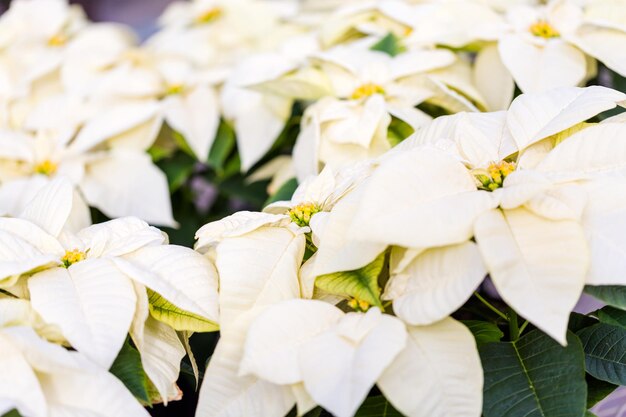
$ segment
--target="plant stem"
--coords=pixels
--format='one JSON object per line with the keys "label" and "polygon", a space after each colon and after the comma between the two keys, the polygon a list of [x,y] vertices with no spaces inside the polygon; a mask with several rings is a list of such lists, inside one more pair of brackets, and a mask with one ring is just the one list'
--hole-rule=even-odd
{"label": "plant stem", "polygon": [[518,324],[518,317],[516,312],[510,307],[509,308],[508,314],[509,320],[509,327],[510,337],[511,341],[517,341],[519,338],[520,334],[520,330]]}
{"label": "plant stem", "polygon": [[524,331],[529,323],[528,321],[525,321],[522,325],[519,330],[519,334],[521,335]]}
{"label": "plant stem", "polygon": [[474,295],[487,307],[499,316],[504,319],[508,321],[509,321],[509,317],[494,306],[490,303],[483,297],[477,292],[474,292]]}

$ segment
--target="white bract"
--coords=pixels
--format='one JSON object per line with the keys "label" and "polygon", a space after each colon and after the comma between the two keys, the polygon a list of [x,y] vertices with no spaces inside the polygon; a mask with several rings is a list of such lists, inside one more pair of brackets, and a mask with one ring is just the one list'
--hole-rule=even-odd
{"label": "white bract", "polygon": [[250,213],[242,212],[205,226],[197,232],[198,243],[195,248],[214,258],[219,278],[220,325],[221,337],[207,369],[201,391],[197,415],[232,416],[255,414],[266,415],[285,415],[293,405],[295,387],[281,387],[267,381],[252,377],[244,377],[239,374],[238,367],[242,357],[246,333],[252,320],[270,306],[280,301],[301,297],[298,273],[305,252],[305,237],[298,227],[292,226],[289,216],[260,213]]}
{"label": "white bract", "polygon": [[206,259],[190,249],[167,244],[167,236],[137,218],[124,218],[88,227],[74,235],[63,228],[72,208],[72,186],[63,180],[55,180],[38,193],[19,218],[0,218],[2,288],[19,296],[28,297],[34,309],[46,323],[56,325],[71,346],[105,369],[110,368],[129,332],[140,352],[145,369],[164,401],[178,395],[175,385],[181,360],[185,352],[174,330],[195,330],[190,321],[210,323],[215,327],[218,320],[217,293],[217,279],[213,265]]}
{"label": "white bract", "polygon": [[[595,231],[585,231],[584,214],[600,234],[607,233],[594,210],[603,210],[598,203],[588,204],[587,190],[596,190],[613,212],[619,205],[619,197],[607,196],[605,183],[614,175],[621,175],[623,156],[615,140],[623,124],[615,122],[586,127],[571,128],[602,111],[610,109],[625,96],[605,88],[557,90],[539,95],[520,96],[507,112],[479,115],[464,114],[439,119],[383,161],[368,181],[349,234],[353,239],[394,245],[417,250],[437,248],[423,253],[413,251],[398,271],[393,271],[388,290],[398,314],[410,322],[424,324],[438,320],[457,309],[480,283],[485,271],[473,246],[463,242],[474,236],[487,270],[504,300],[529,321],[563,343],[569,315],[581,294],[590,266],[607,262],[605,257],[594,259],[590,253],[588,236]],[[620,247],[619,239],[610,245]],[[600,248],[590,252],[601,254]],[[455,262],[445,261],[449,255]]]}
{"label": "white bract", "polygon": [[31,328],[18,326],[0,327],[0,369],[3,375],[0,379],[0,413],[7,413],[12,410],[17,410],[22,416],[43,417],[69,415],[77,415],[147,417],[148,413],[135,399],[119,380],[77,352],[70,352],[60,346],[49,343],[37,336]]}
{"label": "white bract", "polygon": [[[319,301],[292,300],[278,304],[260,315],[253,323],[248,333],[243,359],[240,368],[241,374],[252,374],[280,385],[302,383],[313,401],[338,416],[353,416],[374,384],[378,385],[392,404],[408,416],[422,416],[451,414],[473,416],[481,415],[482,374],[478,355],[473,337],[465,327],[449,318],[430,327],[406,327],[399,319],[381,313],[376,307],[365,313],[344,313],[332,305]],[[459,395],[453,405],[437,400],[448,395]],[[415,391],[421,393],[416,398]]]}
{"label": "white bract", "polygon": [[[303,67],[301,77],[308,81],[305,85],[317,85],[319,91],[327,91],[320,100],[308,107],[304,115],[300,134],[294,150],[294,162],[299,179],[303,180],[306,176],[318,173],[321,167],[328,165],[337,170],[357,162],[377,157],[391,148],[394,143],[387,135],[393,119],[415,131],[431,118],[414,107],[426,101],[458,110],[475,110],[471,103],[448,88],[436,74],[438,70],[451,66],[456,60],[454,54],[445,50],[414,50],[392,57],[383,52],[369,50],[360,45],[337,46],[328,52],[311,55],[311,67]],[[307,98],[310,88],[290,92],[294,97]],[[280,80],[268,86],[276,91],[281,84]]]}

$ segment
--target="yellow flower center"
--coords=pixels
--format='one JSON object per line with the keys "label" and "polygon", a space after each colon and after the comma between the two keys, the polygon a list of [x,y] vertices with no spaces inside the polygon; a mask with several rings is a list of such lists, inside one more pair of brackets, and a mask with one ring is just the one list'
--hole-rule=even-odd
{"label": "yellow flower center", "polygon": [[560,34],[550,23],[545,20],[540,20],[530,26],[529,30],[532,35],[546,39],[559,38]]}
{"label": "yellow flower center", "polygon": [[385,94],[385,90],[382,86],[372,83],[367,83],[362,85],[355,89],[350,98],[356,100],[364,98],[369,97],[375,94]]}
{"label": "yellow flower center", "polygon": [[60,259],[64,267],[67,268],[74,264],[82,261],[86,259],[86,253],[78,250],[79,249],[75,249],[71,251],[66,251],[65,255]]}
{"label": "yellow flower center", "polygon": [[166,94],[167,95],[176,95],[181,94],[185,91],[185,86],[182,84],[173,84],[168,86],[167,85]]}
{"label": "yellow flower center", "polygon": [[313,215],[321,211],[317,205],[313,203],[306,203],[295,206],[287,213],[290,216],[291,220],[299,226],[304,227],[308,226]]}
{"label": "yellow flower center", "polygon": [[44,175],[49,176],[53,175],[57,170],[58,166],[53,162],[49,160],[46,160],[42,162],[35,166],[34,171],[35,173]]}
{"label": "yellow flower center", "polygon": [[364,312],[368,311],[371,306],[368,302],[362,300],[352,299],[348,301],[348,306],[354,310],[357,311]]}
{"label": "yellow flower center", "polygon": [[48,42],[48,46],[53,47],[58,47],[63,46],[67,43],[69,39],[67,35],[63,33],[59,33],[49,38]]}
{"label": "yellow flower center", "polygon": [[493,191],[503,186],[503,182],[510,173],[514,172],[516,168],[516,164],[513,162],[502,161],[498,163],[491,163],[487,169],[477,169],[472,171],[477,183],[479,189],[487,191]]}
{"label": "yellow flower center", "polygon": [[200,15],[195,18],[194,23],[197,24],[206,24],[212,22],[221,17],[223,13],[222,9],[218,7],[214,7],[206,11]]}

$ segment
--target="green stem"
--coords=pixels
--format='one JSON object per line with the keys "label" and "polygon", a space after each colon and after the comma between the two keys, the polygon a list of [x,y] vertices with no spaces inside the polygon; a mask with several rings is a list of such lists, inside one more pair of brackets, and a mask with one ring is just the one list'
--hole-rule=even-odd
{"label": "green stem", "polygon": [[517,314],[513,309],[509,307],[508,315],[509,319],[509,326],[510,338],[513,342],[518,340],[520,335],[520,329],[518,325],[518,318]]}
{"label": "green stem", "polygon": [[490,303],[483,297],[477,292],[474,292],[474,295],[487,307],[499,316],[505,320],[509,321],[509,317],[494,306]]}
{"label": "green stem", "polygon": [[521,335],[524,331],[529,323],[528,321],[525,321],[522,325],[519,330],[519,334]]}

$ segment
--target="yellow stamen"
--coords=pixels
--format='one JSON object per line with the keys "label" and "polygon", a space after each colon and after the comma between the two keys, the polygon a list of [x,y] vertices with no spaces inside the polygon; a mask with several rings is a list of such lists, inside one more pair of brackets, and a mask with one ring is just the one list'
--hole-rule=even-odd
{"label": "yellow stamen", "polygon": [[356,100],[364,98],[369,97],[375,94],[380,94],[384,95],[385,91],[383,87],[379,85],[372,83],[367,83],[362,85],[355,89],[351,96],[351,99]]}
{"label": "yellow stamen", "polygon": [[218,7],[214,7],[206,11],[200,15],[195,18],[194,23],[197,24],[206,24],[211,22],[221,17],[223,13],[222,9]]}
{"label": "yellow stamen", "polygon": [[411,27],[406,27],[403,34],[404,34],[405,38],[406,37],[410,36],[413,32],[415,30]]}
{"label": "yellow stamen", "polygon": [[348,301],[348,306],[354,310],[360,312],[367,312],[371,306],[368,302],[362,300],[358,300],[354,298]]}
{"label": "yellow stamen", "polygon": [[488,166],[487,169],[476,169],[472,171],[479,189],[487,191],[493,191],[503,186],[504,181],[508,175],[515,171],[517,165],[513,162],[502,161],[498,163],[493,163]]}
{"label": "yellow stamen", "polygon": [[66,251],[65,255],[61,259],[64,267],[67,268],[74,264],[82,261],[86,259],[86,253],[78,250],[79,249],[75,249],[71,251]]}
{"label": "yellow stamen", "polygon": [[185,86],[181,84],[172,84],[167,87],[166,91],[166,95],[177,95],[183,93],[185,89]]}
{"label": "yellow stamen", "polygon": [[313,215],[321,211],[317,205],[313,203],[305,203],[296,206],[291,209],[287,214],[291,217],[291,220],[299,226],[304,227],[308,226],[311,219]]}
{"label": "yellow stamen", "polygon": [[532,35],[546,39],[556,38],[560,37],[560,33],[550,23],[545,20],[540,20],[530,26],[529,30]]}
{"label": "yellow stamen", "polygon": [[48,46],[53,47],[58,47],[63,46],[67,43],[69,39],[67,35],[63,33],[59,33],[49,38],[48,42]]}
{"label": "yellow stamen", "polygon": [[34,171],[35,173],[44,175],[49,176],[53,175],[57,170],[58,166],[53,162],[49,160],[46,160],[42,162],[35,166]]}

